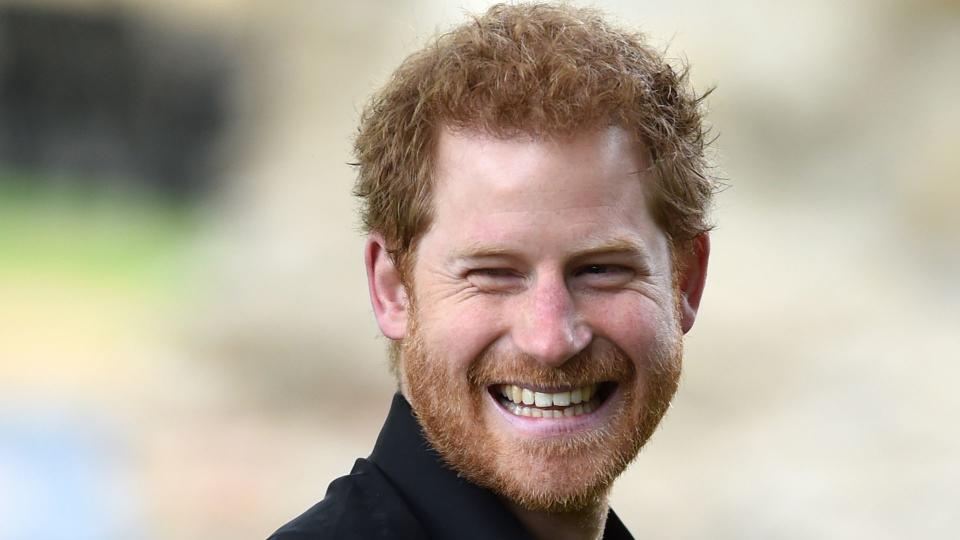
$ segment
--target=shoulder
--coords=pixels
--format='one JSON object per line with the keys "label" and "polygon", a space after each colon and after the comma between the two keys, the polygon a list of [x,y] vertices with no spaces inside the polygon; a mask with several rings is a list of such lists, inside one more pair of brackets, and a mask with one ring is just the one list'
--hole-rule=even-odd
{"label": "shoulder", "polygon": [[404,501],[376,465],[366,459],[358,459],[350,475],[338,478],[330,484],[324,499],[275,532],[268,540],[312,540],[361,538],[366,539],[403,539],[426,538],[425,532]]}

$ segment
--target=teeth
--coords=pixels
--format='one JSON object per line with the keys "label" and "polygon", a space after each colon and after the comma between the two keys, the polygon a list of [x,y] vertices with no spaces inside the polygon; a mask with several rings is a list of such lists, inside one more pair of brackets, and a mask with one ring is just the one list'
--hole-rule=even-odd
{"label": "teeth", "polygon": [[[593,412],[599,404],[589,400],[596,395],[597,385],[592,384],[568,391],[554,393],[538,392],[515,385],[501,385],[496,391],[503,397],[502,403],[506,409],[516,415],[538,418],[565,418],[572,417]],[[549,408],[554,406],[563,408],[553,409]]]}
{"label": "teeth", "polygon": [[569,405],[588,401],[596,394],[596,385],[592,384],[569,391],[554,393],[537,392],[514,385],[501,385],[497,391],[505,398],[515,403],[521,403],[525,405],[533,405],[540,407],[560,406],[565,407]]}
{"label": "teeth", "polygon": [[535,405],[538,407],[549,407],[553,404],[552,401],[552,396],[553,395],[539,392],[534,393],[535,401]]}

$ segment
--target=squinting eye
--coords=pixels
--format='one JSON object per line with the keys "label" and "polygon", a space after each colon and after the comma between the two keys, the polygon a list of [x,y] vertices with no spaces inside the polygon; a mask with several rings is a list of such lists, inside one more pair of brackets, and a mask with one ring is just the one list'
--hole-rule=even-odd
{"label": "squinting eye", "polygon": [[471,271],[470,273],[474,275],[481,275],[493,277],[515,277],[516,273],[511,270],[507,269],[499,268],[485,268]]}
{"label": "squinting eye", "polygon": [[590,265],[583,270],[582,273],[593,274],[607,274],[612,271],[611,267],[604,265]]}
{"label": "squinting eye", "polygon": [[634,271],[628,267],[618,265],[604,264],[590,264],[582,267],[575,272],[574,277],[585,281],[592,286],[603,287],[613,287],[625,284],[633,279]]}
{"label": "squinting eye", "polygon": [[496,292],[508,292],[521,286],[523,282],[523,276],[513,270],[506,268],[483,268],[470,271],[467,275],[468,280],[475,286],[482,290]]}
{"label": "squinting eye", "polygon": [[588,274],[593,275],[606,275],[627,272],[629,271],[622,266],[599,264],[592,264],[584,267],[577,272],[578,275]]}

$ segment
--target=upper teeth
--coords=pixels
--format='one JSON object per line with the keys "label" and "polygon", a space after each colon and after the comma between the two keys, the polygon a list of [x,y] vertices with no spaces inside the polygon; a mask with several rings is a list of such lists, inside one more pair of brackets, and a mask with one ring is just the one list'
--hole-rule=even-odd
{"label": "upper teeth", "polygon": [[553,393],[536,392],[526,388],[519,387],[515,385],[499,385],[499,393],[508,400],[518,404],[531,405],[543,408],[553,406],[559,406],[563,407],[588,401],[595,394],[596,384],[591,384],[568,391]]}

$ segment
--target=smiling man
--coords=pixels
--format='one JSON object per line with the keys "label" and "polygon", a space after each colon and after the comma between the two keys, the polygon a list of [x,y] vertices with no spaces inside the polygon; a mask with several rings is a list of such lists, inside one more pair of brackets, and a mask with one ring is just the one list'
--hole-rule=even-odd
{"label": "smiling man", "polygon": [[612,27],[596,12],[564,6],[521,4],[495,7],[408,57],[364,112],[356,145],[364,223],[369,233],[365,255],[371,301],[379,327],[388,339],[399,390],[371,458],[358,460],[351,474],[332,482],[325,499],[274,534],[276,539],[341,538],[631,538],[606,501],[610,488],[656,428],[676,390],[681,367],[682,335],[692,328],[704,286],[709,249],[706,213],[716,185],[706,173],[704,132],[698,99],[679,75],[637,35]]}

